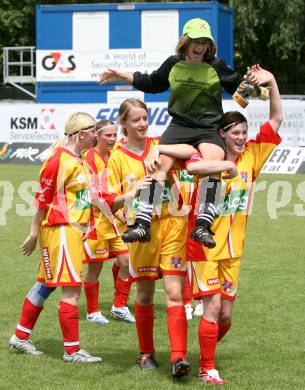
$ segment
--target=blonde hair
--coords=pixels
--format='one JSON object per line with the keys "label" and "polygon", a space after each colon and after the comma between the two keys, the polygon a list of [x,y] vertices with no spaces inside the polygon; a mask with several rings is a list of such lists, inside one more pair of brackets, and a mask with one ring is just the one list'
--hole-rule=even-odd
{"label": "blonde hair", "polygon": [[118,123],[120,126],[122,134],[127,137],[128,135],[127,129],[122,126],[121,122],[127,119],[130,111],[132,107],[134,107],[143,108],[148,114],[148,109],[146,104],[142,101],[139,99],[132,98],[128,98],[122,102],[119,108],[118,121]]}
{"label": "blonde hair", "polygon": [[[188,47],[191,41],[191,37],[190,39],[187,34],[184,34],[180,39],[176,47],[176,55],[178,55],[182,57],[186,57]],[[216,46],[213,40],[212,40],[208,38],[204,38],[209,42],[209,46],[204,56],[204,60],[206,61],[210,61],[215,57],[216,53]]]}
{"label": "blonde hair", "polygon": [[81,130],[87,130],[95,126],[96,126],[96,122],[93,116],[89,114],[82,112],[77,112],[69,116],[65,124],[65,129],[64,136],[61,137],[56,141],[46,150],[46,154],[47,158],[53,154],[58,148],[66,146],[70,138],[77,138],[78,134]]}

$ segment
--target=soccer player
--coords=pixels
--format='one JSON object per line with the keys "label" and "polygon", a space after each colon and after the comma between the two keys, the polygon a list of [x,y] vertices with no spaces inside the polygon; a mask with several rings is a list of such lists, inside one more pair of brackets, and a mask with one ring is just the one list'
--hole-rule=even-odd
{"label": "soccer player", "polygon": [[[269,120],[261,126],[256,138],[247,142],[248,127],[246,118],[239,112],[235,111],[227,112],[222,116],[220,133],[226,144],[227,161],[219,162],[202,160],[200,156],[196,155],[188,161],[188,170],[195,175],[208,175],[212,173],[229,170],[234,177],[234,169],[237,169],[237,177],[225,180],[225,193],[217,211],[217,217],[212,226],[218,245],[212,249],[201,246],[193,241],[189,240],[188,245],[188,259],[190,263],[193,292],[194,298],[202,298],[204,305],[204,313],[199,324],[198,333],[200,348],[200,366],[199,379],[207,383],[224,384],[224,380],[220,377],[215,365],[216,345],[230,329],[234,301],[236,296],[240,270],[240,259],[243,253],[246,225],[250,203],[252,185],[269,156],[281,139],[277,133],[283,119],[279,92],[274,76],[269,72],[256,65],[251,68],[270,89],[270,109]],[[195,223],[195,218],[192,214],[191,225]]]}
{"label": "soccer player", "polygon": [[[157,215],[152,216],[152,241],[144,243],[134,242],[129,245],[130,262],[129,267],[130,279],[136,282],[136,297],[134,309],[140,354],[139,366],[144,369],[154,369],[158,367],[154,357],[155,350],[153,337],[154,319],[154,311],[153,300],[156,280],[163,276],[165,298],[167,306],[168,331],[171,345],[171,361],[173,377],[180,377],[188,374],[190,366],[186,360],[187,326],[183,302],[184,283],[186,272],[185,251],[186,247],[187,221],[186,216],[171,216],[168,209],[175,204],[175,200],[170,201],[170,188],[169,177],[167,177],[164,187],[167,191],[157,194],[154,202]],[[148,123],[148,110],[146,104],[137,99],[126,99],[119,108],[119,123],[127,140],[125,144],[112,153],[108,161],[108,182],[110,189],[118,194],[123,194],[135,185],[137,181],[146,175],[146,160],[154,144],[158,143],[158,139],[147,137]],[[159,145],[160,151],[164,153],[172,153],[173,157],[186,158],[195,148],[178,148],[172,145]],[[134,199],[131,203],[125,204],[125,217],[131,220],[138,206],[138,199]]]}
{"label": "soccer player", "polygon": [[[225,155],[224,141],[219,134],[219,121],[223,113],[221,93],[222,86],[228,93],[233,94],[243,80],[242,76],[229,67],[223,60],[215,57],[216,47],[209,24],[204,20],[197,18],[189,20],[184,26],[183,34],[176,47],[176,54],[167,58],[160,68],[150,74],[137,72],[133,73],[107,69],[101,74],[100,84],[123,81],[146,93],[159,93],[171,89],[168,105],[168,111],[173,119],[160,138],[160,144],[187,144],[195,146],[205,160],[223,160]],[[145,193],[141,196],[135,225],[127,230],[122,237],[125,242],[142,241],[149,241],[152,210],[152,202],[154,191],[160,191],[160,187],[166,173],[172,168],[173,160],[168,156],[162,155],[159,160],[160,164],[158,171],[154,175],[150,190],[151,196],[147,201]],[[215,199],[218,185],[220,181],[220,175],[216,173],[210,175],[207,185],[206,196],[203,197],[204,188],[200,197],[200,206],[196,221],[196,225],[191,233],[191,238],[209,247],[214,247],[216,244],[210,231],[210,227],[215,217]],[[258,83],[257,77],[253,74],[250,78],[252,82]]]}
{"label": "soccer player", "polygon": [[40,172],[40,188],[37,193],[36,198],[38,210],[32,220],[30,233],[21,246],[22,253],[28,256],[34,251],[39,237],[41,253],[40,267],[37,282],[29,292],[25,298],[19,322],[14,334],[9,341],[9,347],[31,355],[41,355],[29,338],[47,299],[57,286],[62,286],[62,293],[58,309],[59,320],[64,341],[65,352],[63,356],[64,361],[71,362],[98,363],[102,358],[93,356],[80,347],[79,340],[78,299],[80,294],[82,282],[82,266],[84,257],[83,248],[83,235],[87,229],[90,218],[91,202],[101,209],[106,215],[112,216],[110,207],[119,208],[123,206],[126,196],[134,197],[137,191],[130,192],[123,196],[116,196],[116,194],[104,194],[101,199],[98,188],[89,189],[90,174],[81,158],[81,152],[93,146],[96,141],[96,121],[90,114],[79,112],[70,116],[65,125],[65,136],[53,146],[54,151],[50,158],[45,161]]}
{"label": "soccer player", "polygon": [[[92,206],[91,215],[91,222],[92,226],[89,234],[84,243],[85,261],[88,265],[87,272],[84,283],[84,288],[87,305],[87,321],[99,324],[105,324],[109,323],[108,319],[101,313],[99,302],[99,276],[103,266],[103,262],[109,259],[117,258],[117,262],[112,265],[115,290],[114,301],[111,310],[111,314],[115,317],[129,323],[135,323],[134,317],[130,312],[127,306],[127,301],[129,296],[131,284],[128,279],[128,264],[129,258],[127,246],[123,242],[119,232],[118,219],[113,220],[112,224],[105,215],[104,216],[96,206]],[[117,137],[117,128],[113,122],[109,120],[102,120],[97,123],[97,145],[93,148],[91,148],[83,155],[89,166],[91,173],[95,175],[101,186],[106,185],[103,183],[106,173],[104,172],[111,151],[115,145]],[[125,226],[125,222],[121,225]]]}

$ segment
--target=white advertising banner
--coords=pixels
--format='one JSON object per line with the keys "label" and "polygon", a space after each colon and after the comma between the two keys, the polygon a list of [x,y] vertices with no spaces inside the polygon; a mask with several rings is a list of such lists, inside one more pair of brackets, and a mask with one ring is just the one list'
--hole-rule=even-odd
{"label": "white advertising banner", "polygon": [[168,56],[168,50],[123,49],[109,49],[105,50],[36,50],[36,78],[37,82],[80,81],[98,81],[100,73],[107,68],[115,69],[124,72],[133,72],[137,71],[150,73],[161,65]]}
{"label": "white advertising banner", "polygon": [[[112,101],[118,103],[105,104],[0,104],[0,143],[7,143],[17,142],[22,143],[44,143],[49,144],[54,142],[64,131],[64,124],[69,115],[77,111],[84,111],[89,113],[94,116],[97,120],[106,119],[117,121],[119,102],[113,98]],[[284,120],[280,130],[280,134],[282,138],[281,146],[305,147],[305,101],[297,100],[282,100],[284,116]],[[249,138],[253,138],[259,130],[259,126],[268,119],[268,109],[269,103],[256,100],[252,100],[246,110],[242,110],[233,100],[224,100],[223,105],[225,111],[234,110],[240,110],[247,118],[249,126]],[[169,123],[171,119],[167,112],[167,102],[155,102],[153,103],[147,103],[149,111],[149,136],[156,136],[161,135]]]}
{"label": "white advertising banner", "polygon": [[264,173],[271,173],[278,174],[276,173],[287,174],[293,174],[297,173],[301,165],[305,158],[305,148],[293,147],[284,147],[278,146],[273,152],[265,164],[261,172]]}

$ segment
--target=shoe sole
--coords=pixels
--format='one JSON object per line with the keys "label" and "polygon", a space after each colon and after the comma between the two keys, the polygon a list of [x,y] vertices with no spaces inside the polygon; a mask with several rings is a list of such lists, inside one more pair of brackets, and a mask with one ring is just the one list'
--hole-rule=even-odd
{"label": "shoe sole", "polygon": [[126,244],[131,243],[138,242],[143,243],[148,242],[152,239],[150,237],[147,239],[140,239],[136,240],[130,239],[125,239],[123,236],[122,238],[124,243]]}
{"label": "shoe sole", "polygon": [[40,351],[39,352],[41,353],[33,353],[35,354],[27,352],[26,352],[22,350],[17,347],[10,345],[9,344],[9,349],[13,351],[18,354],[22,354],[32,356],[42,356],[44,353]]}
{"label": "shoe sole", "polygon": [[206,247],[211,249],[215,247],[216,245],[215,241],[214,243],[210,242],[206,242],[202,240],[199,239],[192,234],[190,236],[192,240],[193,240],[198,243],[202,244]]}
{"label": "shoe sole", "polygon": [[191,370],[191,366],[189,364],[181,363],[176,368],[175,373],[172,373],[172,377],[175,378],[180,378],[184,376],[187,376]]}
{"label": "shoe sole", "polygon": [[116,319],[120,320],[126,323],[132,324],[136,322],[134,321],[128,321],[125,319],[124,319],[118,315],[115,314],[111,312],[112,317]]}

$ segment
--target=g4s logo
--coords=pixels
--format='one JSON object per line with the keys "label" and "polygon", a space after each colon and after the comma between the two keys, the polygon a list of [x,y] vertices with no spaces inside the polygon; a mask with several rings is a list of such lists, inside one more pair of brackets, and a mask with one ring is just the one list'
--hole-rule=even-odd
{"label": "g4s logo", "polygon": [[[59,65],[58,70],[62,73],[69,73],[75,69],[76,65],[74,61],[74,55],[69,55],[67,59],[63,59],[62,54],[59,52],[51,52],[51,54],[46,56],[42,59],[42,65],[45,70],[50,70],[48,71],[54,70],[57,65]],[[65,66],[63,65],[66,64]]]}

